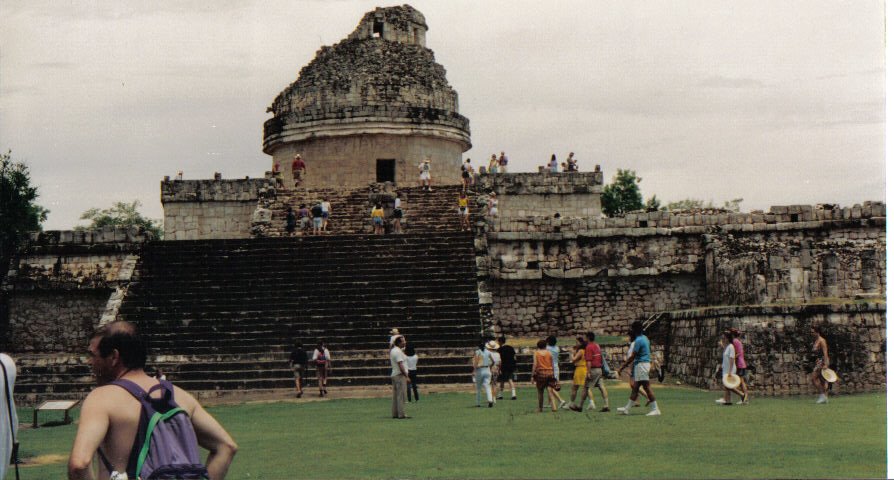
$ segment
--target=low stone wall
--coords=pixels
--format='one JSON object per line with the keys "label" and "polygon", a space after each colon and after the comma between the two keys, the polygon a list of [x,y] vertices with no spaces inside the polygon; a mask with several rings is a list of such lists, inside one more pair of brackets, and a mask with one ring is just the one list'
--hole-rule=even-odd
{"label": "low stone wall", "polygon": [[654,312],[695,307],[705,304],[705,287],[703,277],[691,274],[613,278],[591,278],[575,280],[546,279],[538,280],[497,282],[493,296],[492,319],[496,333],[523,336],[539,335],[565,335],[591,331],[601,334],[624,335],[633,320],[647,317]]}
{"label": "low stone wall", "polygon": [[235,238],[250,238],[251,217],[257,206],[259,197],[269,194],[273,189],[273,180],[268,178],[246,178],[231,180],[166,180],[161,183],[161,197],[164,210],[164,231],[166,240],[181,240]]}
{"label": "low stone wall", "polygon": [[34,353],[83,352],[89,335],[106,313],[112,319],[118,312],[114,300],[123,297],[132,275],[142,244],[152,238],[134,229],[105,229],[94,231],[51,231],[33,235],[28,245],[23,248],[3,284],[0,293],[5,299],[4,318],[0,318],[6,347],[9,351]]}
{"label": "low stone wall", "polygon": [[543,173],[525,173],[481,174],[476,176],[479,191],[496,193],[499,204],[499,214],[501,219],[532,216],[542,216],[553,217],[557,213],[564,217],[587,217],[598,218],[602,217],[601,206],[601,196],[603,176],[601,171],[595,172]]}
{"label": "low stone wall", "polygon": [[747,362],[757,369],[749,380],[749,390],[765,395],[809,394],[815,391],[807,376],[815,364],[811,350],[814,339],[810,333],[811,325],[820,325],[828,342],[831,365],[842,379],[834,386],[834,392],[849,393],[886,390],[886,305],[882,303],[850,303],[846,304],[815,304],[784,306],[725,307],[669,312],[664,320],[668,333],[666,348],[669,372],[686,383],[702,387],[716,387],[711,377],[721,358],[718,340],[723,330],[734,327],[741,331]]}
{"label": "low stone wall", "polygon": [[7,332],[7,347],[12,353],[38,353],[79,352],[85,349],[91,333],[97,324],[113,290],[105,288],[84,290],[16,292],[9,305],[9,324]]}

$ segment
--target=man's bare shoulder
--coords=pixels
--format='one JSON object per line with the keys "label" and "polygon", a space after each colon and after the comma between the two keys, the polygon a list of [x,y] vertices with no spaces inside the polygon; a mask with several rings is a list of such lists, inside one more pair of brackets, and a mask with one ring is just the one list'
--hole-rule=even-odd
{"label": "man's bare shoulder", "polygon": [[130,393],[120,387],[113,385],[103,385],[93,389],[84,400],[84,405],[90,404],[98,406],[105,405],[113,406],[119,405],[123,398],[124,399],[133,398]]}
{"label": "man's bare shoulder", "polygon": [[192,415],[196,407],[199,406],[199,402],[190,393],[175,385],[173,385],[174,393],[174,401],[190,415]]}

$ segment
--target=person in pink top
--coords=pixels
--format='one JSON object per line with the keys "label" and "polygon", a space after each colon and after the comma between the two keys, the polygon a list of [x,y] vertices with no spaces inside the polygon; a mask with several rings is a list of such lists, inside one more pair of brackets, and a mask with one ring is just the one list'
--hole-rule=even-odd
{"label": "person in pink top", "polygon": [[744,348],[742,343],[739,338],[740,336],[740,331],[735,328],[730,328],[729,330],[732,336],[732,344],[735,351],[737,375],[741,378],[741,389],[744,394],[743,399],[738,403],[743,404],[748,404],[749,399],[746,379],[748,372],[748,367],[744,357]]}

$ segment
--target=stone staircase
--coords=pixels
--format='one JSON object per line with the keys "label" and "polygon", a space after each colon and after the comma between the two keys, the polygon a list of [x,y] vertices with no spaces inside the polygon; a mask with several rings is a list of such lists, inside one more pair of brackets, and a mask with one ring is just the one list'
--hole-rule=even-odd
{"label": "stone staircase", "polygon": [[[324,199],[329,201],[332,207],[329,225],[329,235],[335,235],[372,233],[373,229],[370,219],[370,213],[372,208],[370,188],[344,190],[328,189],[310,189],[300,188],[295,190],[277,190],[276,199],[269,207],[272,212],[272,227],[266,231],[264,236],[275,237],[285,236],[285,226],[286,210],[290,205],[296,212],[302,203],[309,207]],[[393,190],[401,195],[404,214],[402,225],[403,233],[415,233],[459,231],[460,221],[457,211],[457,203],[462,187],[458,185],[433,186],[431,193],[419,187],[406,187]],[[478,191],[469,191],[472,223],[481,218],[481,209],[475,206],[475,200],[478,195]],[[386,233],[392,233],[391,218],[391,204],[386,202]]]}
{"label": "stone staircase", "polygon": [[[121,317],[139,323],[148,343],[151,366],[162,368],[170,379],[182,387],[199,393],[288,388],[294,384],[286,361],[293,342],[298,340],[310,351],[320,338],[326,341],[334,359],[330,385],[386,385],[390,369],[387,354],[388,331],[395,326],[415,345],[420,356],[420,383],[469,383],[469,357],[481,333],[472,234],[467,232],[434,232],[383,236],[361,235],[334,235],[285,238],[152,242],[143,249],[136,277],[120,310]],[[27,402],[85,394],[92,385],[89,369],[78,355],[31,356],[20,361],[21,375],[15,392]],[[311,370],[309,384],[315,381]]]}

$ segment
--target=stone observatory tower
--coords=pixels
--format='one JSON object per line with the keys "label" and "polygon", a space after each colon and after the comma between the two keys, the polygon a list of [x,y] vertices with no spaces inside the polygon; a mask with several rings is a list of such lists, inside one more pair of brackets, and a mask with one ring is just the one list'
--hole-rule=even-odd
{"label": "stone observatory tower", "polygon": [[434,184],[459,183],[462,153],[471,148],[469,120],[458,113],[458,96],[446,79],[446,70],[435,61],[433,52],[425,46],[427,27],[424,16],[409,5],[376,9],[364,15],[355,31],[336,45],[322,47],[311,62],[300,70],[299,78],[278,95],[270,108],[275,117],[265,122],[263,151],[273,157],[274,164],[290,180],[292,158],[300,153],[308,166],[303,185],[310,187],[361,187],[373,182],[395,181],[404,186],[414,185],[419,176],[419,164],[429,157]]}

